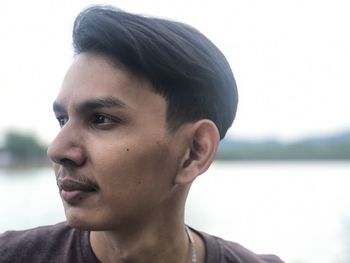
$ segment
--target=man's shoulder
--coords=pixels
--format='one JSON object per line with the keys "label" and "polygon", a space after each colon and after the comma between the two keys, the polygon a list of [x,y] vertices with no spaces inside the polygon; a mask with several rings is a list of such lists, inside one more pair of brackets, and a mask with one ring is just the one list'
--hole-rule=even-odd
{"label": "man's shoulder", "polygon": [[14,244],[18,246],[25,242],[27,248],[33,245],[37,242],[47,244],[47,240],[51,240],[54,238],[58,238],[62,236],[69,235],[72,229],[64,222],[53,225],[42,226],[30,229],[9,231],[0,234],[0,239],[1,249],[4,247],[8,247]]}
{"label": "man's shoulder", "polygon": [[52,263],[61,256],[69,248],[74,250],[66,252],[75,253],[79,246],[81,236],[81,232],[68,226],[65,222],[54,225],[37,227],[32,229],[16,231],[8,231],[0,235],[0,254],[1,262],[42,262],[46,259],[50,259]]}
{"label": "man's shoulder", "polygon": [[228,241],[216,236],[210,235],[206,233],[197,231],[204,241],[206,248],[206,263],[218,263],[216,262],[225,263],[236,263],[240,262],[245,263],[284,263],[278,256],[267,254],[257,254],[244,247],[236,242]]}

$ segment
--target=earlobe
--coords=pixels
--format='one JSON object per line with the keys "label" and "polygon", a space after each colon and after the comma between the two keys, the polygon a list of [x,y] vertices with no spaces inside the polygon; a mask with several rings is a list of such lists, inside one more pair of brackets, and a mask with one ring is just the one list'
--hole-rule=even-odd
{"label": "earlobe", "polygon": [[213,161],[215,157],[218,145],[220,138],[218,130],[215,124],[211,120],[203,119],[196,122],[191,126],[189,135],[190,137],[188,148],[184,157],[182,161],[180,169],[175,179],[175,183],[180,184],[189,184],[193,182],[196,178],[207,170]]}

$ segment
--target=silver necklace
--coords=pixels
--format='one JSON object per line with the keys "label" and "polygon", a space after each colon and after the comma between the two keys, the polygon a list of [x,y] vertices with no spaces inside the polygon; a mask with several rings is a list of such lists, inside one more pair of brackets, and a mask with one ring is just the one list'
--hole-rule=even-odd
{"label": "silver necklace", "polygon": [[197,259],[195,247],[194,243],[194,239],[193,238],[190,230],[188,226],[185,226],[185,228],[189,241],[190,248],[191,252],[191,263],[197,263]]}

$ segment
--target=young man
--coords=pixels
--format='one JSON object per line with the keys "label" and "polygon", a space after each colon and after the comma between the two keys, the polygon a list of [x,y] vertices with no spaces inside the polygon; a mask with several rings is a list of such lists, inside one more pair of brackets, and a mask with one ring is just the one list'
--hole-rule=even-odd
{"label": "young man", "polygon": [[219,141],[233,122],[237,105],[237,92],[234,77],[224,56],[206,37],[193,28],[181,23],[130,14],[110,7],[93,6],[87,9],[78,16],[74,24],[73,39],[76,56],[64,79],[63,84],[53,108],[61,129],[57,136],[48,149],[48,154],[53,162],[58,186],[67,219],[66,223],[36,228],[31,230],[5,233],[0,238],[0,262],[117,263],[131,262],[158,263],[217,263],[240,262],[251,263],[282,262],[275,256],[257,255],[237,244],[220,239],[187,227],[184,223],[184,209],[187,195],[193,180],[208,169],[214,159]]}

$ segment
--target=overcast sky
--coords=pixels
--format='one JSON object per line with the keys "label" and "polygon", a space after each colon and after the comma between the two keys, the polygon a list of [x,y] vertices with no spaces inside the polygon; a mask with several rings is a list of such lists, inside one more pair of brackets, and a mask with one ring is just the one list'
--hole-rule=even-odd
{"label": "overcast sky", "polygon": [[175,19],[192,25],[209,37],[225,54],[233,70],[239,88],[240,100],[236,121],[229,132],[229,136],[238,137],[276,137],[283,140],[292,140],[311,135],[322,135],[350,128],[350,47],[349,27],[350,23],[350,8],[349,1],[331,0],[228,0],[202,1],[204,0],[144,1],[123,0],[125,1],[34,0],[28,1],[2,0],[0,11],[0,132],[13,128],[31,130],[47,141],[51,140],[59,129],[51,109],[52,103],[59,90],[64,74],[72,60],[71,35],[72,25],[75,17],[81,9],[92,3],[106,3],[113,4],[127,11]]}

